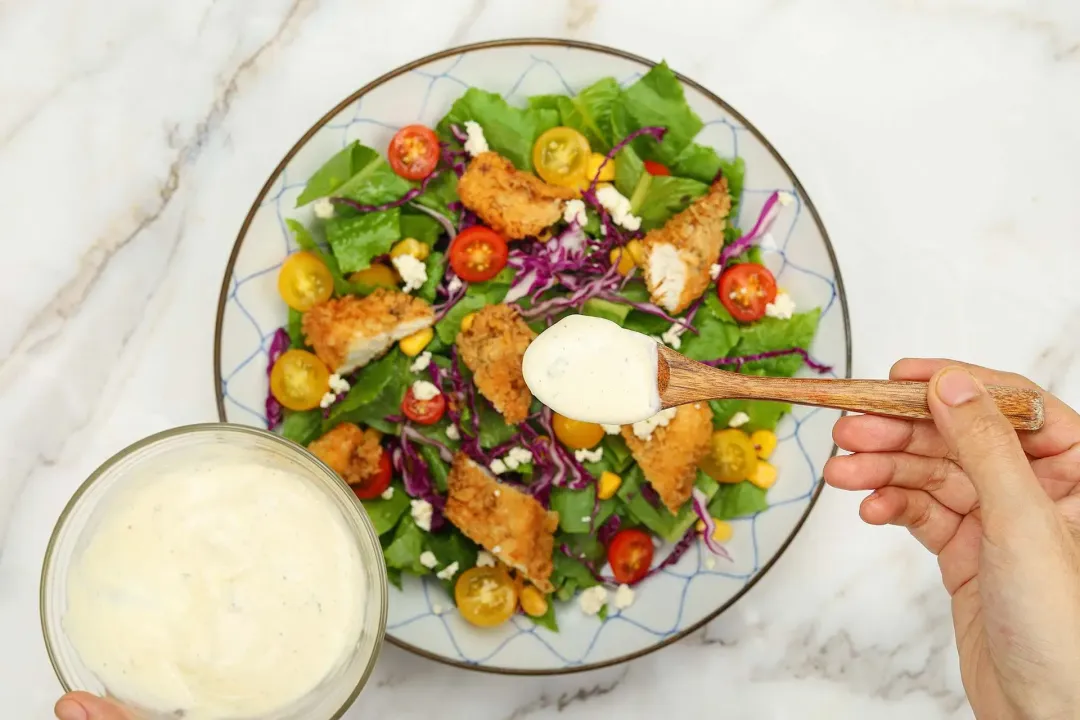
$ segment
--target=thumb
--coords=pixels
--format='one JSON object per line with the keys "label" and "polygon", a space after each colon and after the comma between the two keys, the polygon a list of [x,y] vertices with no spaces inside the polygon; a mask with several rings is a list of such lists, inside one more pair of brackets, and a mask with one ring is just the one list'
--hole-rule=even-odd
{"label": "thumb", "polygon": [[956,459],[970,479],[978,496],[983,525],[988,537],[1002,537],[1008,526],[1014,526],[1019,517],[1028,516],[1040,523],[1053,516],[1052,504],[1034,474],[1016,433],[979,380],[962,367],[950,366],[939,370],[929,381],[928,404],[936,425]]}
{"label": "thumb", "polygon": [[60,720],[131,720],[133,715],[111,700],[105,699],[83,692],[73,692],[65,695],[56,703],[54,710],[56,717]]}

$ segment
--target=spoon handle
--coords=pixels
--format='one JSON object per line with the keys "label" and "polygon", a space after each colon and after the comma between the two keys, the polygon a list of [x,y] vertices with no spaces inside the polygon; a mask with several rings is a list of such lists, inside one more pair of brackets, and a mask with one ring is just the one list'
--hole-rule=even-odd
{"label": "spoon handle", "polygon": [[[919,419],[931,419],[927,401],[927,382],[844,379],[784,378],[740,375],[730,379],[723,389],[724,397],[769,400],[844,410],[860,413]],[[1037,391],[1007,386],[988,386],[987,390],[998,407],[1016,429],[1037,430],[1042,426],[1044,417],[1042,397]]]}

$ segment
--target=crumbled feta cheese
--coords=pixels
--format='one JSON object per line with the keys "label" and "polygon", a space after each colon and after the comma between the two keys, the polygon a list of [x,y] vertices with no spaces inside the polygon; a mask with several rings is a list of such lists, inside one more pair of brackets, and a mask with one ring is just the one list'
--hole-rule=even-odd
{"label": "crumbled feta cheese", "polygon": [[322,409],[326,409],[330,407],[335,401],[337,397],[337,394],[331,391],[327,391],[320,400],[320,406]]}
{"label": "crumbled feta cheese", "polygon": [[581,522],[587,523],[591,522],[591,516],[586,515],[581,518]]}
{"label": "crumbled feta cheese", "polygon": [[496,563],[494,556],[488,552],[480,549],[477,556],[476,565],[478,567],[493,567]]}
{"label": "crumbled feta cheese", "polygon": [[415,399],[421,401],[431,400],[440,394],[440,390],[431,382],[424,380],[418,380],[413,383],[411,387],[411,391]]}
{"label": "crumbled feta cheese", "polygon": [[626,584],[620,584],[617,589],[614,595],[613,603],[616,609],[620,610],[625,609],[631,606],[635,599],[635,591]]}
{"label": "crumbled feta cheese", "polygon": [[438,560],[432,551],[425,551],[420,554],[419,560],[420,564],[426,568],[433,569],[438,566]]}
{"label": "crumbled feta cheese", "polygon": [[662,540],[658,537],[656,536],[652,536],[651,540],[655,548],[659,548],[663,544]]}
{"label": "crumbled feta cheese", "polygon": [[742,411],[737,411],[730,419],[728,425],[733,428],[737,428],[746,424],[751,420],[748,414]]}
{"label": "crumbled feta cheese", "polygon": [[457,275],[453,275],[450,279],[447,285],[447,290],[449,294],[453,294],[460,290],[463,285],[463,283]]}
{"label": "crumbled feta cheese", "polygon": [[430,532],[433,510],[432,506],[428,501],[421,499],[413,499],[410,501],[411,509],[411,515],[417,526],[424,531]]}
{"label": "crumbled feta cheese", "polygon": [[706,569],[711,570],[716,567],[716,562],[715,558],[711,555],[706,555],[704,562]]}
{"label": "crumbled feta cheese", "polygon": [[634,232],[641,227],[641,218],[632,214],[630,200],[625,197],[613,186],[606,185],[596,190],[596,197],[599,202],[610,214],[614,223]]}
{"label": "crumbled feta cheese", "polygon": [[791,297],[785,292],[779,292],[776,296],[773,302],[766,305],[765,314],[769,317],[785,320],[791,318],[796,308],[795,304]]}
{"label": "crumbled feta cheese", "polygon": [[599,231],[601,235],[606,237],[607,233],[607,229],[606,225],[602,224],[601,223],[599,230]]}
{"label": "crumbled feta cheese", "polygon": [[680,349],[681,343],[681,335],[686,331],[686,327],[680,324],[672,324],[667,331],[665,331],[661,337],[661,341],[666,345],[676,350]]}
{"label": "crumbled feta cheese", "polygon": [[496,475],[500,475],[507,472],[508,469],[505,463],[502,459],[496,458],[490,463],[489,467],[492,472]]}
{"label": "crumbled feta cheese", "polygon": [[677,307],[687,279],[687,269],[676,248],[669,243],[654,243],[651,248],[648,258],[648,275],[655,289],[654,294],[657,298],[659,304],[667,310],[672,312]]}
{"label": "crumbled feta cheese", "polygon": [[715,263],[710,266],[709,271],[709,275],[712,280],[716,281],[722,271],[722,267],[719,263]]}
{"label": "crumbled feta cheese", "polygon": [[648,441],[656,428],[667,426],[674,417],[678,409],[673,407],[661,411],[647,419],[633,424],[632,428],[635,436],[642,440]]}
{"label": "crumbled feta cheese", "polygon": [[578,449],[574,451],[575,457],[578,462],[599,462],[603,455],[603,448],[599,446],[592,450],[586,449]]}
{"label": "crumbled feta cheese", "polygon": [[436,573],[436,577],[441,580],[448,580],[454,577],[458,570],[459,566],[459,562],[455,561]]}
{"label": "crumbled feta cheese", "polygon": [[761,238],[758,243],[759,247],[764,250],[777,250],[778,246],[772,234],[767,232]]}
{"label": "crumbled feta cheese", "polygon": [[431,352],[425,351],[418,356],[416,358],[410,366],[410,371],[416,373],[422,372],[429,367],[432,357]]}
{"label": "crumbled feta cheese", "polygon": [[587,218],[585,205],[583,201],[579,199],[573,199],[567,201],[564,206],[563,218],[566,223],[575,223],[580,226],[584,226],[587,222]]}
{"label": "crumbled feta cheese", "polygon": [[792,204],[795,200],[794,195],[786,191],[778,192],[778,203],[782,206],[787,206]]}
{"label": "crumbled feta cheese", "polygon": [[508,469],[513,470],[517,469],[521,465],[528,464],[533,461],[532,453],[528,450],[522,447],[513,447],[503,459]]}
{"label": "crumbled feta cheese", "polygon": [[482,127],[479,123],[470,120],[464,122],[464,127],[467,137],[464,146],[465,151],[474,157],[482,153],[489,151],[489,146]]}
{"label": "crumbled feta cheese", "polygon": [[460,432],[455,424],[450,424],[446,429],[446,435],[448,439],[455,440],[460,440]]}
{"label": "crumbled feta cheese", "polygon": [[415,257],[411,255],[404,254],[392,258],[392,263],[405,284],[402,289],[403,292],[408,293],[418,289],[424,285],[427,280],[427,273],[425,264]]}
{"label": "crumbled feta cheese", "polygon": [[313,211],[316,217],[323,219],[329,219],[333,217],[335,210],[334,205],[329,198],[325,197],[317,200],[313,203]]}
{"label": "crumbled feta cheese", "polygon": [[336,373],[330,375],[329,380],[329,386],[332,391],[338,394],[349,392],[350,387],[349,382]]}
{"label": "crumbled feta cheese", "polygon": [[584,590],[579,597],[579,604],[583,612],[588,615],[596,615],[606,603],[608,592],[602,585],[595,585]]}
{"label": "crumbled feta cheese", "polygon": [[617,425],[602,424],[601,426],[607,435],[616,435],[620,434],[621,430],[621,426]]}
{"label": "crumbled feta cheese", "polygon": [[389,500],[393,498],[395,491],[393,487],[389,487],[381,493],[380,497],[385,500]]}
{"label": "crumbled feta cheese", "polygon": [[437,616],[441,615],[445,611],[442,605],[438,603],[433,603],[431,608],[433,613]]}

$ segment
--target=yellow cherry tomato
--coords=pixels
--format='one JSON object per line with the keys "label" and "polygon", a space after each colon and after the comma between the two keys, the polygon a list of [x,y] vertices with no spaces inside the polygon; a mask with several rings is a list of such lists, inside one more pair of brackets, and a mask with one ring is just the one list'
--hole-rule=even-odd
{"label": "yellow cherry tomato", "polygon": [[738,483],[753,476],[758,461],[754,447],[746,433],[736,429],[724,429],[713,434],[711,452],[699,464],[702,470],[719,482],[728,483]]}
{"label": "yellow cherry tomato", "polygon": [[573,449],[590,449],[596,446],[603,438],[605,433],[601,425],[571,419],[554,412],[552,425],[556,436],[566,447]]}
{"label": "yellow cherry tomato", "polygon": [[634,269],[635,265],[634,259],[629,251],[626,247],[618,247],[612,249],[609,254],[609,259],[612,264],[617,264],[617,272],[622,275],[627,275],[630,271]]}
{"label": "yellow cherry tomato", "polygon": [[289,409],[300,411],[313,409],[319,406],[321,399],[329,389],[329,370],[323,362],[313,354],[304,350],[292,349],[282,354],[275,363],[271,371],[270,380],[271,392],[281,405]]}
{"label": "yellow cherry tomato", "polygon": [[370,287],[396,287],[398,280],[396,272],[390,267],[384,264],[378,263],[374,263],[368,268],[355,272],[349,276],[350,282],[364,285]]}
{"label": "yellow cherry tomato", "polygon": [[502,624],[514,614],[518,604],[518,593],[514,582],[504,568],[496,567],[474,567],[462,573],[456,582],[454,593],[457,606],[461,615],[466,621],[481,627],[492,627]]}
{"label": "yellow cherry tomato", "polygon": [[531,585],[527,585],[520,591],[520,602],[522,610],[531,617],[538,617],[542,616],[547,612],[548,602],[545,596],[535,587]]}
{"label": "yellow cherry tomato", "polygon": [[389,254],[392,258],[404,255],[410,255],[421,261],[425,260],[430,254],[430,247],[411,237],[407,237],[396,243],[391,249]]}
{"label": "yellow cherry tomato", "polygon": [[598,481],[597,496],[602,500],[608,499],[614,496],[621,485],[622,481],[621,476],[609,471],[603,471]]}
{"label": "yellow cherry tomato", "polygon": [[755,447],[756,453],[759,458],[766,461],[774,451],[778,443],[777,437],[774,432],[767,430],[758,430],[751,433],[750,438],[751,442]]}
{"label": "yellow cherry tomato", "polygon": [[767,490],[776,482],[778,475],[778,471],[776,467],[761,459],[757,464],[754,472],[748,479],[759,488]]}
{"label": "yellow cherry tomato", "polygon": [[534,166],[539,176],[548,183],[564,187],[579,187],[584,183],[591,152],[588,141],[580,132],[568,127],[555,127],[543,133],[534,144],[532,156]]}
{"label": "yellow cherry tomato", "polygon": [[[600,153],[592,152],[589,157],[586,174],[586,181],[591,183],[594,177],[599,182],[610,182],[615,180],[615,160],[610,160],[605,163],[606,156]],[[596,176],[599,170],[599,177]]]}
{"label": "yellow cherry tomato", "polygon": [[278,289],[281,296],[289,307],[299,311],[304,312],[329,299],[333,292],[333,278],[328,268],[314,253],[302,251],[290,255],[283,263],[278,276]]}

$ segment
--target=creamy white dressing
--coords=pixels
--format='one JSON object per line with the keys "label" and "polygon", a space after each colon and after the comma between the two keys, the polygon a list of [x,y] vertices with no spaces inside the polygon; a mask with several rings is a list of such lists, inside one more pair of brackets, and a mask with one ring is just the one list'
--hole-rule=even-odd
{"label": "creamy white dressing", "polygon": [[148,709],[182,713],[185,720],[268,717],[300,700],[347,662],[361,635],[367,589],[359,550],[340,511],[321,490],[293,472],[254,462],[194,463],[185,471],[168,471],[122,489],[100,509],[69,572],[64,628],[79,655],[113,695]]}
{"label": "creamy white dressing", "polygon": [[576,420],[614,425],[629,424],[652,417],[661,408],[657,385],[657,342],[645,335],[624,329],[609,320],[583,315],[570,315],[542,332],[527,349],[523,361],[524,379],[532,393],[555,412]]}

